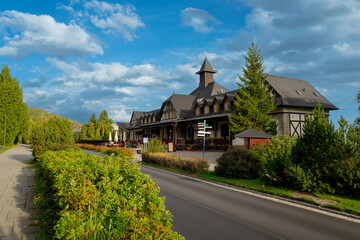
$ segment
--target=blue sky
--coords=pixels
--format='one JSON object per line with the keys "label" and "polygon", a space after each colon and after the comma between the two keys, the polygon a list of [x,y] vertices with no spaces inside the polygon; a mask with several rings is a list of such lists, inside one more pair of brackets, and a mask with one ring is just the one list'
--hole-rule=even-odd
{"label": "blue sky", "polygon": [[331,119],[335,122],[343,115],[351,124],[359,114],[355,98],[360,86],[360,2],[356,0],[320,0],[316,1],[278,0],[222,0],[172,1],[87,1],[77,0],[67,1],[13,0],[0,2],[0,63],[9,65],[13,76],[17,77],[23,89],[24,99],[28,105],[44,109],[81,122],[87,122],[93,112],[98,115],[105,108],[114,121],[128,121],[133,110],[146,111],[159,108],[162,102],[173,93],[188,94],[198,85],[198,76],[194,73],[199,69],[205,55],[218,72],[215,76],[215,81],[231,90],[236,89],[237,76],[243,72],[244,56],[251,41],[255,41],[260,46],[268,74],[307,80],[340,110],[331,112]]}

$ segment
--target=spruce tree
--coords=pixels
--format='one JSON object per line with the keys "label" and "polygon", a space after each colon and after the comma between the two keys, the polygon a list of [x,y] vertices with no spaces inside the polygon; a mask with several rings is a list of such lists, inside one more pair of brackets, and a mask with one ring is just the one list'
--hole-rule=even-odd
{"label": "spruce tree", "polygon": [[243,77],[239,76],[240,82],[237,84],[239,88],[235,96],[234,105],[229,118],[229,127],[234,134],[238,133],[250,128],[255,129],[275,135],[276,133],[276,123],[271,120],[269,113],[275,109],[274,96],[271,96],[271,92],[269,89],[269,84],[266,83],[267,74],[264,73],[265,67],[263,63],[263,58],[258,47],[252,42],[245,57],[246,62],[244,67],[242,68],[243,72]]}
{"label": "spruce tree", "polygon": [[16,78],[12,77],[10,70],[7,65],[3,65],[5,66],[1,69],[0,78],[0,142],[2,145],[4,140],[5,124],[5,117],[6,119],[6,144],[11,145],[17,142],[22,140],[22,136],[27,134],[29,127],[29,116],[28,109],[26,105],[23,101],[22,91]]}

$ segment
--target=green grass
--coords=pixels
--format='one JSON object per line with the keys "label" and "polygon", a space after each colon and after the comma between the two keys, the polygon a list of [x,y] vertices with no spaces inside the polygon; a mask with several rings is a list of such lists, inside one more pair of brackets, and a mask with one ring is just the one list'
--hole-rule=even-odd
{"label": "green grass", "polygon": [[[260,179],[254,179],[250,180],[244,179],[229,179],[217,176],[216,176],[214,172],[209,171],[209,172],[201,174],[196,174],[195,176],[204,179],[228,184],[248,189],[270,194],[273,195],[288,198],[292,198],[290,193],[295,192],[295,190],[282,187],[278,186],[268,186]],[[330,194],[313,194],[316,198],[330,200],[335,201],[338,203],[328,206],[323,206],[325,207],[349,213],[355,215],[360,215],[360,199],[355,199],[348,197],[339,196],[335,196]],[[171,171],[194,176],[195,175],[189,174],[189,173],[178,169],[174,169],[160,166],[155,164],[146,163],[142,162],[142,164],[164,169]],[[316,205],[318,205],[315,200],[305,197],[296,198],[296,200]]]}
{"label": "green grass", "polygon": [[332,200],[337,202],[336,204],[328,206],[330,208],[356,215],[360,215],[360,199],[356,199],[347,197],[339,196],[335,196],[328,194],[315,194],[316,197],[323,199],[327,199]]}
{"label": "green grass", "polygon": [[3,145],[2,146],[3,149],[1,151],[0,149],[0,154],[10,149],[16,145],[10,146],[5,146],[5,148],[3,148]]}
{"label": "green grass", "polygon": [[246,179],[229,179],[217,176],[216,176],[214,172],[209,172],[202,174],[197,174],[198,177],[201,178],[214,181],[221,182],[233,185],[244,188],[262,192],[271,194],[277,196],[286,197],[290,197],[292,191],[285,188],[270,186],[266,186],[264,182],[259,179],[254,179],[250,180]]}

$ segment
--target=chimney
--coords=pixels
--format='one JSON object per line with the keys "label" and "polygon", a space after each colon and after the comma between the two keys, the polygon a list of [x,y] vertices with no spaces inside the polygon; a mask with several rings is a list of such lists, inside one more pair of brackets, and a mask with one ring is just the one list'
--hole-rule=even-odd
{"label": "chimney", "polygon": [[214,79],[213,74],[217,72],[218,71],[213,70],[213,69],[206,57],[200,69],[196,74],[199,74],[199,88],[206,88],[208,84],[214,82]]}

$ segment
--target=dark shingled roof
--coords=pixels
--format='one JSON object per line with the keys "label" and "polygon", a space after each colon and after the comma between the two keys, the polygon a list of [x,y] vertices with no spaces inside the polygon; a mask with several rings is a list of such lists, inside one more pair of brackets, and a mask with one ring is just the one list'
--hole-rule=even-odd
{"label": "dark shingled roof", "polygon": [[117,122],[116,124],[120,127],[124,129],[128,127],[129,125],[129,123],[127,122]]}
{"label": "dark shingled roof", "polygon": [[211,82],[204,88],[199,87],[194,90],[194,91],[190,93],[190,95],[194,95],[198,98],[197,99],[204,97],[205,98],[216,95],[221,94],[227,92],[229,92],[230,91],[219,84],[215,82]]}
{"label": "dark shingled roof", "polygon": [[179,117],[182,118],[187,116],[189,112],[192,108],[194,100],[195,100],[195,96],[191,95],[174,94],[170,97],[165,101],[164,101],[163,105],[168,102],[171,102]]}
{"label": "dark shingled roof", "polygon": [[272,137],[270,134],[266,133],[260,131],[255,129],[250,128],[242,132],[235,135],[236,138],[251,138],[264,139],[268,139]]}
{"label": "dark shingled roof", "polygon": [[214,70],[213,69],[208,60],[206,59],[208,58],[205,58],[201,67],[199,71],[195,73],[198,74],[199,74],[203,72],[210,72],[215,73],[218,71]]}
{"label": "dark shingled roof", "polygon": [[322,108],[332,110],[337,110],[338,108],[332,104],[313,87],[306,81],[270,75],[268,75],[267,79],[266,79],[276,93],[275,104],[278,106],[308,107],[315,108],[319,102],[321,104]]}

